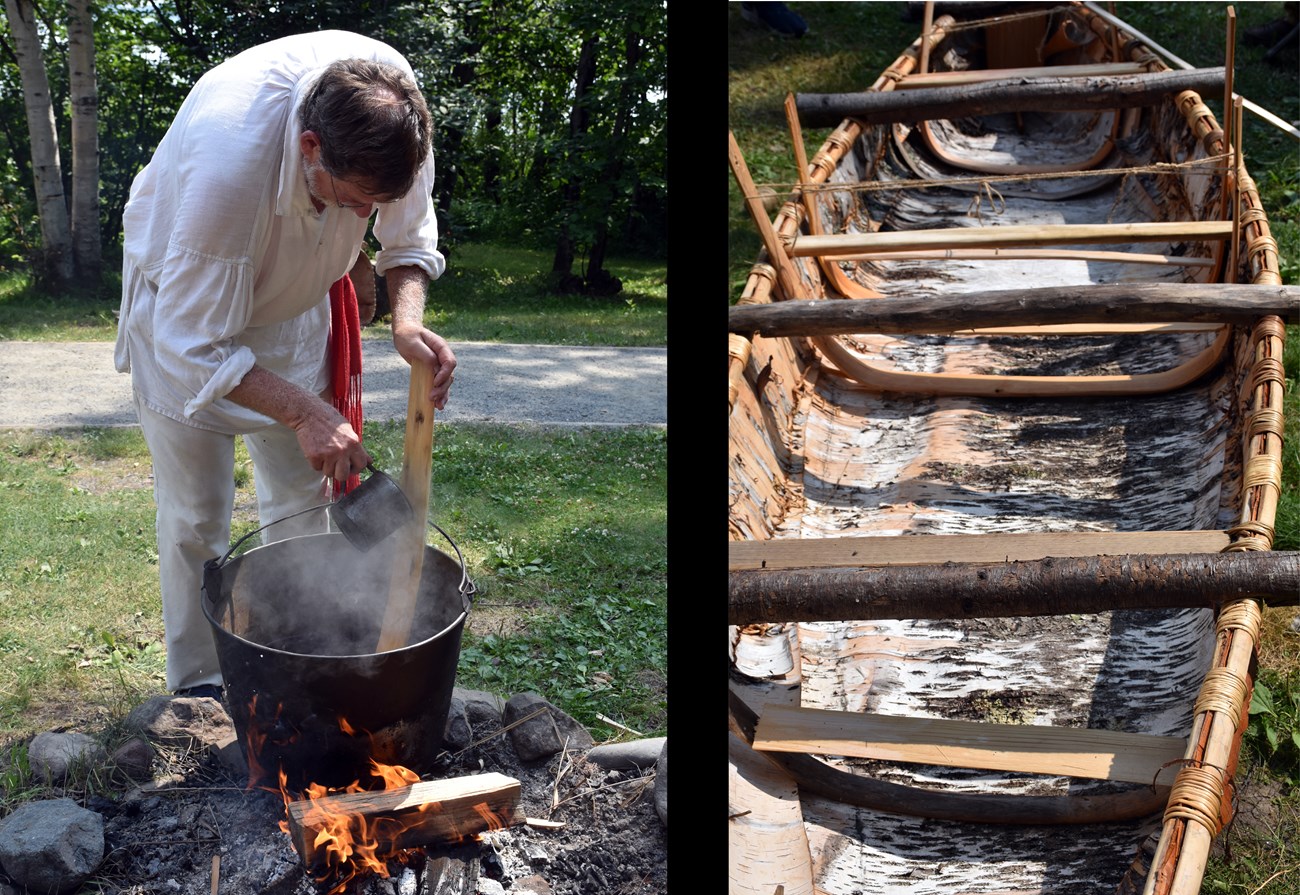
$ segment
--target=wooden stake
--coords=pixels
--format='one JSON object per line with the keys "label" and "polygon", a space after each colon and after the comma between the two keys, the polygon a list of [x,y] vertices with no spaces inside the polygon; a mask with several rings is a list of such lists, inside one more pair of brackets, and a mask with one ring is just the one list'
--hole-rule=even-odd
{"label": "wooden stake", "polygon": [[1233,108],[1234,68],[1236,18],[1234,6],[1229,5],[1227,9],[1227,31],[1225,77],[1225,86],[1223,107],[1225,120],[1224,125],[1224,143],[1225,149],[1233,144],[1233,116],[1230,110]]}
{"label": "wooden stake", "polygon": [[766,251],[776,272],[778,283],[786,299],[797,297],[802,291],[788,254],[768,217],[734,135],[729,130],[729,162],[732,172],[753,220],[758,230]]}
{"label": "wooden stake", "polygon": [[1233,173],[1232,208],[1232,224],[1231,253],[1229,271],[1226,278],[1228,282],[1236,282],[1239,262],[1239,244],[1241,236],[1240,225],[1240,191],[1238,187],[1244,167],[1244,160],[1242,154],[1242,98],[1236,97],[1229,115],[1234,121],[1234,144],[1230,156]]}
{"label": "wooden stake", "polygon": [[213,854],[211,866],[211,880],[210,895],[218,895],[220,872],[220,854]]}
{"label": "wooden stake", "polygon": [[787,94],[784,107],[795,155],[799,182],[802,187],[801,193],[807,216],[809,231],[815,234],[821,232],[820,221],[817,214],[816,203],[816,191],[810,188],[813,184],[795,101],[793,94]]}
{"label": "wooden stake", "polygon": [[520,825],[525,821],[520,807],[521,783],[496,772],[428,782],[380,792],[363,792],[327,796],[319,799],[289,802],[287,811],[290,835],[305,866],[314,867],[323,861],[325,846],[318,841],[321,833],[344,818],[353,837],[363,830],[378,830],[390,839],[382,843],[382,853],[388,853],[420,846],[459,843],[487,830]]}
{"label": "wooden stake", "polygon": [[928,72],[928,67],[933,21],[934,5],[933,0],[926,0],[924,7],[924,15],[919,70],[921,74]]}

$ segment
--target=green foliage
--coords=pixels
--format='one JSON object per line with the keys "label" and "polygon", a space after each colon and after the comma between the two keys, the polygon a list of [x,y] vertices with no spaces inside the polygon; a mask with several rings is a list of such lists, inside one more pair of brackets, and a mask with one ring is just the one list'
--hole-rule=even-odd
{"label": "green foliage", "polygon": [[1244,740],[1258,760],[1269,767],[1293,787],[1300,784],[1300,673],[1284,677],[1265,669],[1255,683],[1249,712],[1251,720]]}
{"label": "green foliage", "polygon": [[[610,252],[663,257],[666,252],[666,5],[660,0],[543,0],[452,0],[346,3],[341,0],[285,0],[276,4],[199,2],[180,4],[129,3],[97,5],[93,22],[99,85],[101,216],[106,268],[119,258],[121,222],[132,178],[146,164],[192,84],[213,65],[261,42],[313,30],[339,28],[374,36],[401,50],[411,62],[435,118],[436,200],[445,241],[500,239],[553,250],[558,233],[567,225],[584,246],[608,230]],[[10,55],[0,59],[0,270],[31,269],[41,246],[21,88],[16,63]],[[65,9],[51,0],[38,0],[46,45],[45,57],[65,165],[70,164]],[[598,75],[581,110],[588,118],[588,131],[578,138],[571,131],[574,69],[583,40],[598,42]]]}

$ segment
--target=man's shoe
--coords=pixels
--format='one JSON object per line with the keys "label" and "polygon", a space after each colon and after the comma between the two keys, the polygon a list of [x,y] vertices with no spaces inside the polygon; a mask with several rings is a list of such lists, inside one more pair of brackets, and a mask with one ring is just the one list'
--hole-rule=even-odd
{"label": "man's shoe", "polygon": [[179,690],[175,692],[176,696],[188,698],[209,698],[221,701],[223,692],[222,687],[210,684],[205,684]]}
{"label": "man's shoe", "polygon": [[803,19],[791,10],[782,2],[742,2],[741,7],[742,17],[751,23],[764,25],[781,36],[802,37],[809,29]]}

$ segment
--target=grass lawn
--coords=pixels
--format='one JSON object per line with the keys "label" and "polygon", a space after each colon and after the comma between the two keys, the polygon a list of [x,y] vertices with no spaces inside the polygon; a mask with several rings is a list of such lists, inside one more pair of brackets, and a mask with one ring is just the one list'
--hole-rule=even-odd
{"label": "grass lawn", "polygon": [[[551,344],[619,346],[665,346],[667,339],[667,275],[665,262],[636,259],[612,259],[606,267],[623,282],[623,292],[607,297],[551,294],[544,289],[544,273],[552,262],[548,253],[526,248],[462,243],[450,252],[446,272],[430,286],[426,303],[426,325],[449,340]],[[116,314],[120,298],[120,277],[108,276],[99,295],[51,297],[35,293],[25,276],[0,271],[0,341],[112,341],[116,336]],[[387,327],[378,322],[365,329],[366,338],[386,338]]]}

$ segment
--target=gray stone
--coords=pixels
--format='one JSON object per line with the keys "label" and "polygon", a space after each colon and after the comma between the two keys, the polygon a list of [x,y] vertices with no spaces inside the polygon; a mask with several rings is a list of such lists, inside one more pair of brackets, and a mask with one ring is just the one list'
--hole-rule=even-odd
{"label": "gray stone", "polygon": [[[549,757],[566,749],[571,752],[589,749],[595,744],[590,733],[574,719],[536,693],[524,693],[513,696],[508,700],[502,714],[503,725],[510,726],[509,734],[514,751],[525,761]],[[529,719],[517,724],[523,718]],[[536,716],[528,718],[536,712]]]}
{"label": "gray stone", "polygon": [[450,703],[446,725],[444,731],[444,747],[451,752],[458,752],[467,748],[473,740],[473,733],[467,715],[465,701],[458,697],[453,696]]}
{"label": "gray stone", "polygon": [[480,876],[477,881],[477,890],[478,895],[505,895],[505,890],[501,883],[487,877]]}
{"label": "gray stone", "polygon": [[73,768],[79,766],[85,768],[102,763],[106,757],[105,749],[94,738],[82,733],[63,733],[45,732],[34,737],[28,748],[28,760],[31,767],[46,783],[62,782]]}
{"label": "gray stone", "polygon": [[553,895],[553,891],[548,882],[540,876],[532,875],[515,880],[512,884],[511,889],[512,895]]}
{"label": "gray stone", "polygon": [[113,767],[130,779],[138,782],[150,779],[152,765],[155,754],[153,747],[144,739],[137,736],[130,739],[115,750],[111,758]]}
{"label": "gray stone", "polygon": [[654,737],[619,743],[604,744],[593,747],[587,754],[587,759],[602,768],[609,770],[640,770],[654,766],[662,753],[667,737]]}
{"label": "gray stone", "polygon": [[500,725],[503,711],[506,703],[500,696],[487,691],[473,690],[456,687],[453,691],[453,699],[461,699],[465,706],[466,717],[471,725],[477,727],[483,725],[495,727]]}
{"label": "gray stone", "polygon": [[82,808],[69,798],[25,803],[0,823],[0,863],[13,881],[33,892],[55,894],[75,892],[99,866],[104,854],[104,822],[101,815]]}
{"label": "gray stone", "polygon": [[668,752],[666,739],[656,765],[656,777],[654,787],[654,799],[657,812],[665,828],[667,827],[667,814],[668,780],[667,770]]}
{"label": "gray stone", "polygon": [[242,783],[250,782],[250,770],[238,737],[233,733],[223,738],[215,744],[213,748],[219,763],[230,777]]}
{"label": "gray stone", "polygon": [[163,696],[151,698],[130,712],[125,722],[127,729],[144,736],[156,743],[204,748],[218,748],[235,735],[234,725],[221,702],[215,699]]}

